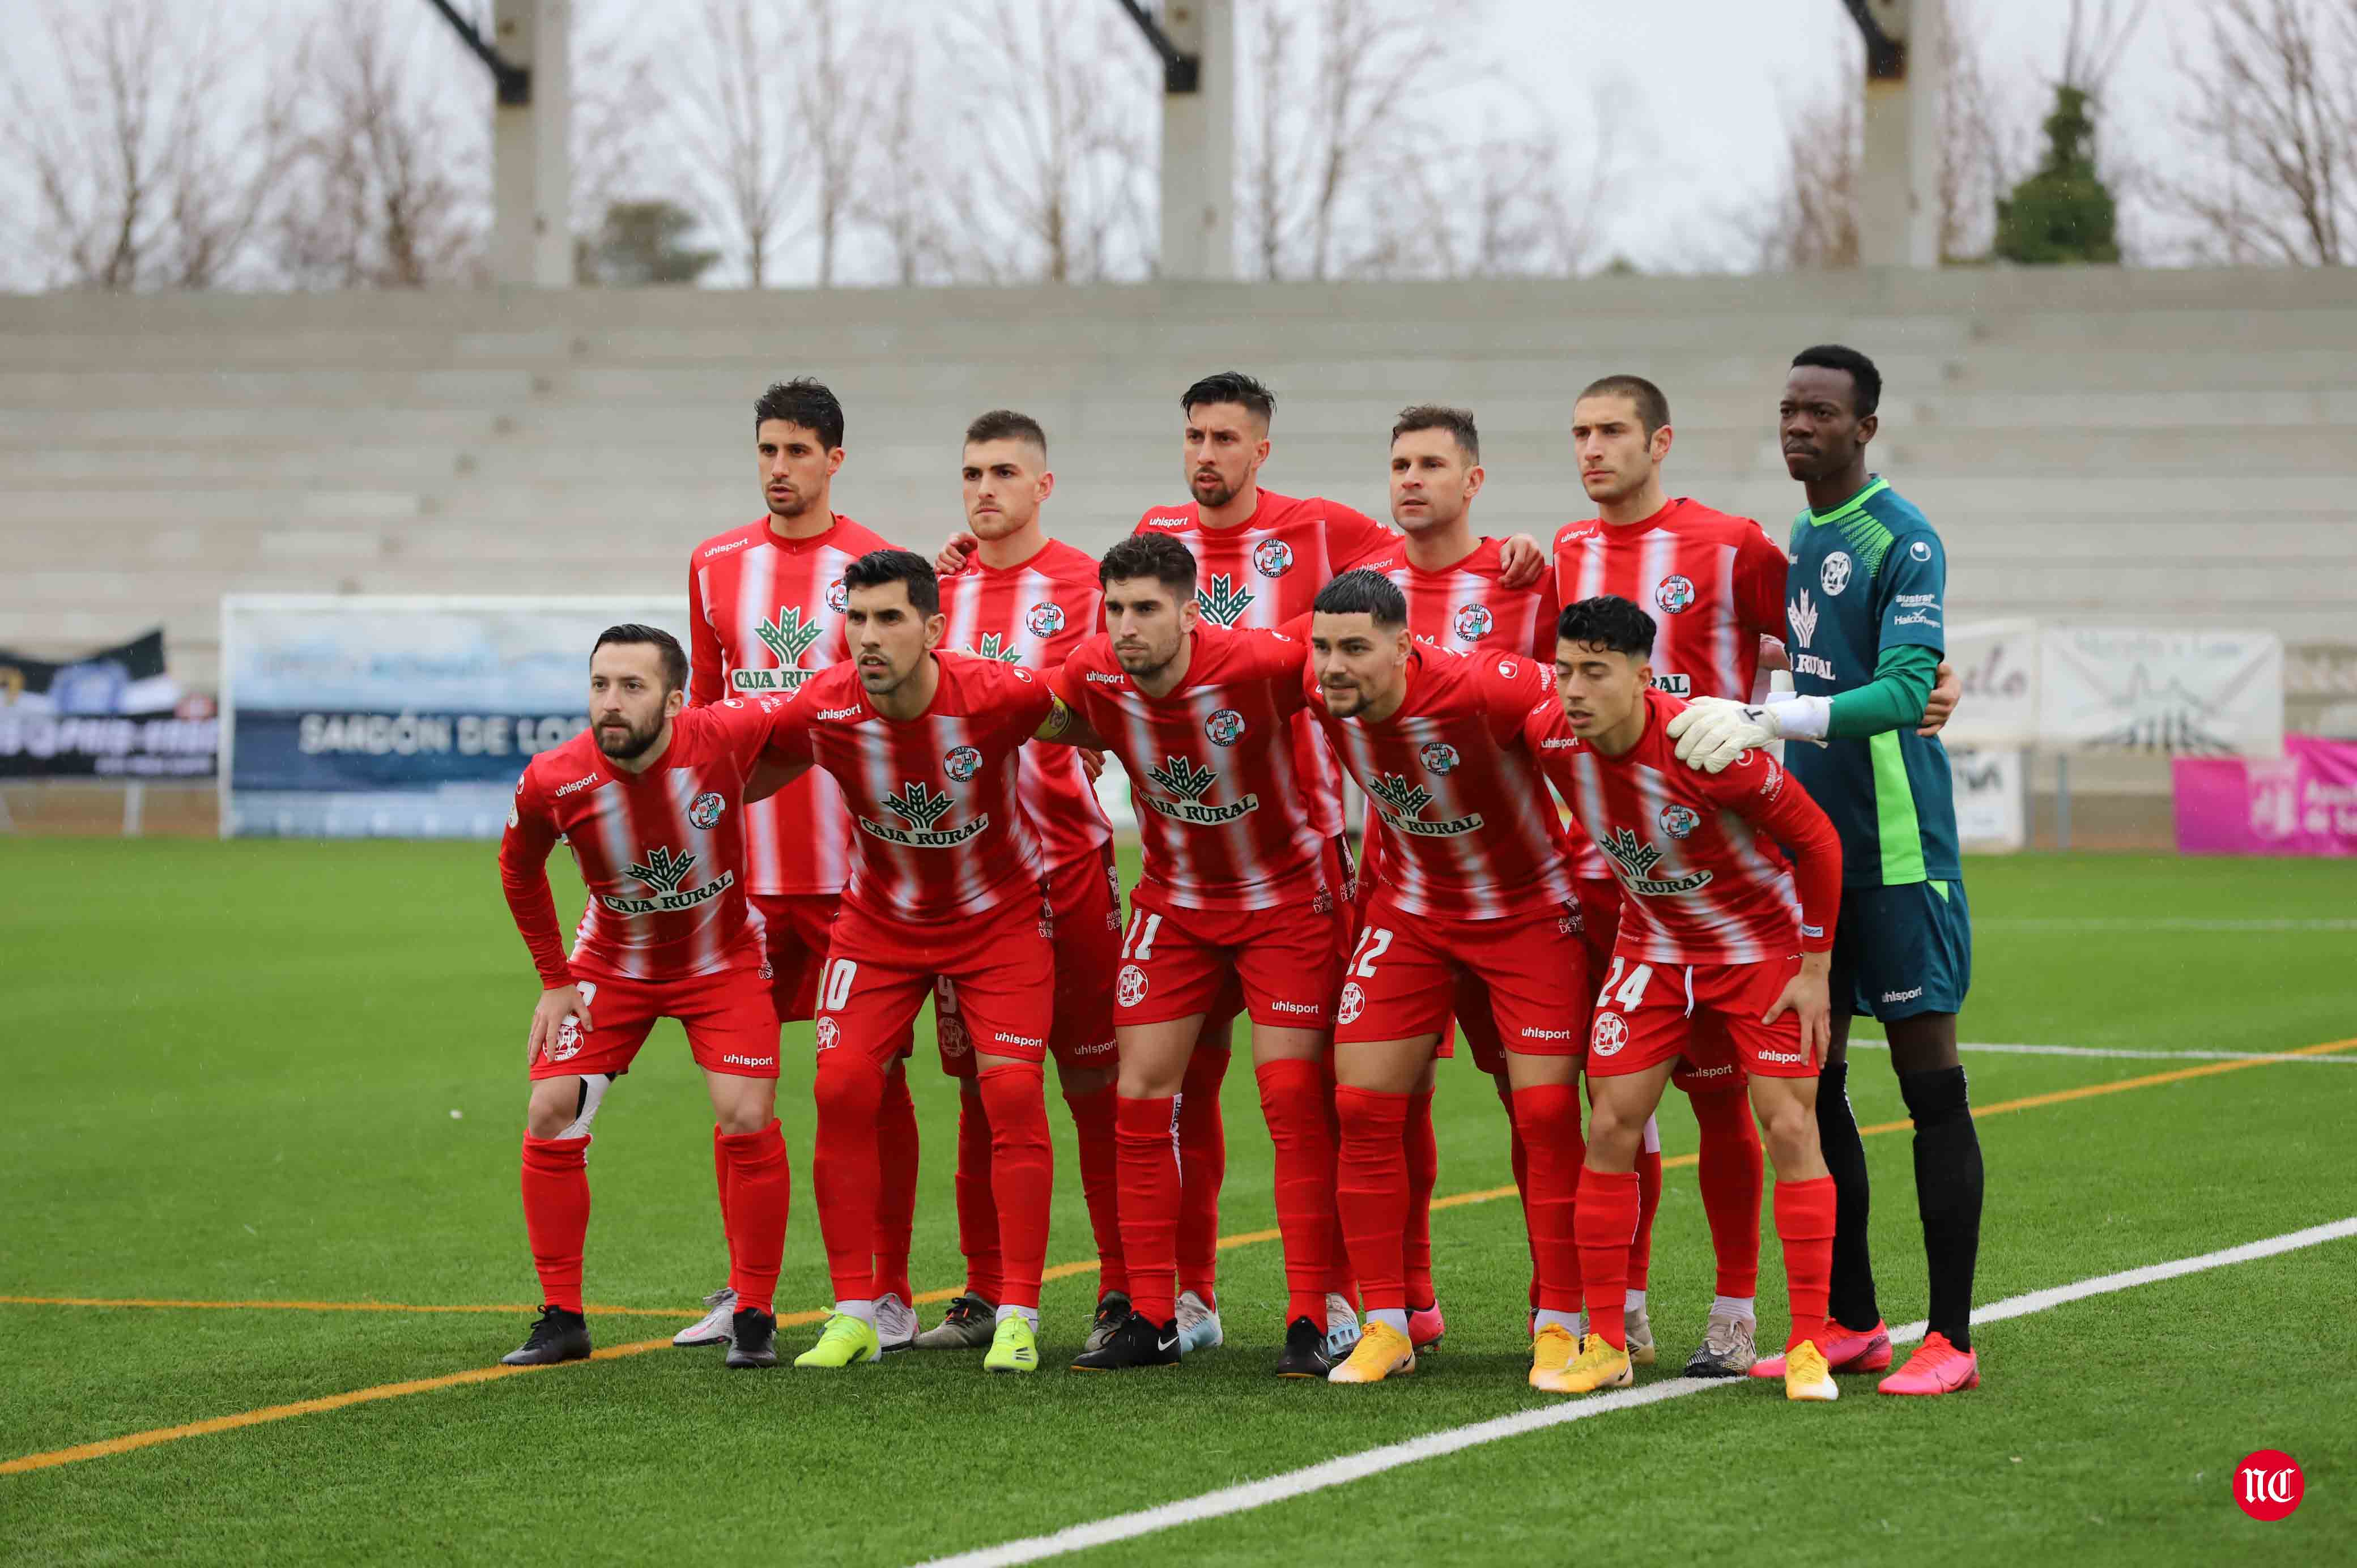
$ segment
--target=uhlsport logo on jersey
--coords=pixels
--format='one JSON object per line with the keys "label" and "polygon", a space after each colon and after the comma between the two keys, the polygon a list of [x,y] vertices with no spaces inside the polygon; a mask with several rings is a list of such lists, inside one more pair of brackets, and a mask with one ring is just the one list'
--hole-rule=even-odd
{"label": "uhlsport logo on jersey", "polygon": [[1452,621],[1456,637],[1467,641],[1477,641],[1487,637],[1494,628],[1494,620],[1491,611],[1480,604],[1468,604],[1458,607]]}
{"label": "uhlsport logo on jersey", "polygon": [[1618,1054],[1628,1043],[1628,1026],[1625,1019],[1618,1013],[1604,1010],[1596,1015],[1591,1033],[1591,1049],[1595,1055],[1608,1058]]}
{"label": "uhlsport logo on jersey", "polygon": [[976,651],[982,657],[1013,664],[1018,660],[1018,650],[1006,644],[999,633],[985,633],[980,639],[980,645]]}
{"label": "uhlsport logo on jersey", "polygon": [[731,672],[731,686],[740,692],[793,691],[813,672],[798,667],[802,657],[823,634],[823,627],[814,619],[805,622],[801,606],[781,606],[776,620],[759,619],[755,628],[758,639],[772,654],[780,667],[773,669],[739,669]]}
{"label": "uhlsport logo on jersey", "polygon": [[1411,835],[1433,837],[1454,836],[1480,829],[1485,820],[1477,812],[1437,822],[1424,822],[1419,814],[1434,799],[1430,790],[1398,774],[1383,773],[1369,783],[1366,793],[1383,811],[1386,819],[1396,830]]}
{"label": "uhlsport logo on jersey", "polygon": [[1168,800],[1142,791],[1137,796],[1150,809],[1172,820],[1196,825],[1221,825],[1231,822],[1257,809],[1257,795],[1247,793],[1231,804],[1215,806],[1203,803],[1203,799],[1219,777],[1213,770],[1183,757],[1167,755],[1162,765],[1149,765],[1146,770],[1148,779],[1171,798]]}
{"label": "uhlsport logo on jersey", "polygon": [[1928,563],[1932,555],[1930,544],[1925,541],[1920,539],[1911,542],[1909,548],[1910,557],[1918,563]]}
{"label": "uhlsport logo on jersey", "polygon": [[734,872],[724,871],[716,879],[683,893],[680,887],[701,856],[692,853],[678,855],[666,846],[657,846],[645,854],[644,860],[623,866],[622,873],[654,890],[655,897],[633,898],[611,895],[601,896],[602,904],[618,913],[633,915],[686,910],[708,902],[734,885]]}
{"label": "uhlsport logo on jersey", "polygon": [[[1820,612],[1808,590],[1803,588],[1796,600],[1788,602],[1788,619],[1800,650],[1809,649],[1820,619]],[[1822,655],[1795,650],[1792,659],[1793,673],[1830,680],[1836,678],[1832,661]]]}
{"label": "uhlsport logo on jersey", "polygon": [[944,771],[952,780],[962,782],[970,780],[981,768],[983,761],[982,754],[974,747],[968,746],[958,746],[945,754],[943,762]]}
{"label": "uhlsport logo on jersey", "polygon": [[1598,843],[1615,864],[1629,892],[1642,896],[1662,896],[1690,892],[1709,884],[1714,873],[1701,869],[1678,876],[1656,879],[1649,875],[1663,858],[1663,851],[1641,841],[1626,827],[1615,827]]}
{"label": "uhlsport logo on jersey", "polygon": [[1837,550],[1827,555],[1821,567],[1820,583],[1823,589],[1829,596],[1839,596],[1850,581],[1854,564],[1850,556],[1845,552]]}
{"label": "uhlsport logo on jersey", "polygon": [[1147,975],[1137,964],[1124,964],[1117,979],[1116,997],[1120,1005],[1126,1007],[1135,1006],[1145,998],[1148,988]]}
{"label": "uhlsport logo on jersey", "polygon": [[1051,602],[1043,602],[1031,606],[1027,612],[1025,624],[1033,636],[1040,638],[1050,637],[1062,629],[1065,624],[1065,615],[1060,607]]}
{"label": "uhlsport logo on jersey", "polygon": [[690,806],[688,814],[690,822],[698,829],[708,830],[718,822],[725,810],[725,799],[716,792],[706,791],[694,798]]}
{"label": "uhlsport logo on jersey", "polygon": [[1205,734],[1216,745],[1225,747],[1233,746],[1246,731],[1247,725],[1242,714],[1234,710],[1223,708],[1211,714],[1205,723]]}
{"label": "uhlsport logo on jersey", "polygon": [[1233,627],[1257,596],[1247,589],[1239,589],[1229,574],[1214,575],[1209,588],[1199,586],[1197,596],[1199,609],[1204,618],[1222,627]]}
{"label": "uhlsport logo on jersey", "polygon": [[1337,1024],[1347,1025],[1355,1021],[1363,1014],[1366,1000],[1364,992],[1355,981],[1346,984],[1340,994],[1336,1015]]}
{"label": "uhlsport logo on jersey", "polygon": [[922,780],[906,780],[896,794],[887,796],[881,803],[907,825],[900,827],[877,822],[860,814],[854,817],[861,830],[880,840],[908,847],[949,848],[968,841],[985,829],[990,822],[986,812],[954,829],[936,830],[934,825],[952,808],[952,799],[944,793],[936,793]]}
{"label": "uhlsport logo on jersey", "polygon": [[1419,755],[1423,765],[1434,774],[1445,775],[1454,770],[1461,760],[1459,754],[1452,746],[1443,742],[1431,742],[1421,747]]}
{"label": "uhlsport logo on jersey", "polygon": [[1682,804],[1672,804],[1663,809],[1659,815],[1659,821],[1663,832],[1674,840],[1684,840],[1699,826],[1700,817],[1690,808]]}
{"label": "uhlsport logo on jersey", "polygon": [[1682,575],[1673,575],[1662,580],[1657,588],[1655,602],[1662,610],[1670,614],[1679,614],[1693,605],[1696,596],[1695,586],[1689,578]]}
{"label": "uhlsport logo on jersey", "polygon": [[1254,567],[1262,575],[1273,578],[1282,576],[1292,569],[1296,560],[1289,544],[1279,539],[1264,539],[1254,546],[1252,558]]}

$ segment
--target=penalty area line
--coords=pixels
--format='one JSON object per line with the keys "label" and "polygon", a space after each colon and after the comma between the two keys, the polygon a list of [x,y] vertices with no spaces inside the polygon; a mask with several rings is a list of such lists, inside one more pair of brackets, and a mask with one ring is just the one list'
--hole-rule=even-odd
{"label": "penalty area line", "polygon": [[[2244,1061],[2357,1067],[2357,1057],[2291,1052],[2256,1052],[2203,1049],[2142,1049],[2125,1047],[2096,1047],[2043,1044],[1991,1043],[1962,1043],[1957,1048],[1964,1052],[2072,1058],[2171,1061]],[[1852,1037],[1851,1049],[1889,1050],[1887,1040]],[[2350,1042],[2337,1042],[2329,1047],[2309,1048],[2312,1051],[2334,1049]]]}
{"label": "penalty area line", "polygon": [[[1341,1456],[1306,1467],[1160,1506],[979,1550],[929,1560],[920,1568],[1008,1568],[1255,1509],[1447,1455],[1556,1426],[1747,1382],[1748,1379],[1706,1380],[1679,1378],[1469,1424]],[[1997,1301],[1974,1310],[1975,1325],[2042,1312],[2068,1303],[2357,1236],[2356,1217],[2201,1255],[2111,1273]],[[1928,1326],[1918,1322],[1892,1331],[1893,1344],[1911,1344],[1922,1338]]]}

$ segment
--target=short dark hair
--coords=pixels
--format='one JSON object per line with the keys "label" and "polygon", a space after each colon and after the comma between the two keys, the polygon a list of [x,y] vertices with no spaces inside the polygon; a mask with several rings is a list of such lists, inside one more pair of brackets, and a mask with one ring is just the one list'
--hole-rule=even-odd
{"label": "short dark hair", "polygon": [[825,449],[832,450],[843,446],[845,417],[841,404],[831,390],[814,378],[801,377],[770,385],[757,401],[755,408],[757,435],[760,424],[774,419],[814,431]]}
{"label": "short dark hair", "polygon": [[1615,373],[1599,378],[1587,385],[1579,395],[1581,400],[1596,396],[1621,396],[1632,401],[1644,433],[1648,438],[1671,422],[1670,408],[1665,395],[1656,384],[1642,377],[1626,373]]}
{"label": "short dark hair", "polygon": [[1656,627],[1652,617],[1631,601],[1616,596],[1600,596],[1577,602],[1563,611],[1556,625],[1558,640],[1599,646],[1608,650],[1648,659],[1654,646]]}
{"label": "short dark hair", "polygon": [[965,428],[964,440],[967,445],[1010,439],[1023,440],[1036,446],[1044,456],[1047,450],[1047,438],[1043,428],[1037,420],[1022,413],[1006,409],[996,409],[979,415]]}
{"label": "short dark hair", "polygon": [[1424,404],[1410,406],[1402,410],[1392,430],[1393,442],[1407,433],[1441,428],[1450,432],[1469,465],[1480,462],[1479,437],[1473,413],[1469,410],[1446,405]]}
{"label": "short dark hair", "polygon": [[1804,349],[1792,360],[1792,368],[1813,367],[1847,371],[1854,384],[1853,413],[1862,419],[1877,413],[1883,381],[1872,360],[1861,352],[1843,345],[1823,344]]}
{"label": "short dark hair", "polygon": [[1129,535],[1106,550],[1100,563],[1100,585],[1122,580],[1152,578],[1171,590],[1182,602],[1194,596],[1198,579],[1197,562],[1189,548],[1168,533],[1145,532]]}
{"label": "short dark hair", "polygon": [[1369,568],[1356,568],[1339,575],[1319,590],[1313,602],[1313,610],[1318,614],[1368,614],[1377,628],[1393,631],[1405,627],[1406,607],[1403,592],[1387,575]]}
{"label": "short dark hair", "polygon": [[1197,406],[1222,403],[1240,403],[1265,426],[1271,422],[1275,403],[1275,395],[1261,381],[1243,372],[1230,371],[1209,375],[1191,384],[1181,396],[1182,410],[1190,411]]}
{"label": "short dark hair", "polygon": [[683,689],[688,684],[690,666],[687,655],[675,637],[662,628],[640,623],[623,623],[609,627],[600,633],[593,646],[592,661],[597,650],[608,645],[651,645],[659,650],[666,692]]}
{"label": "short dark hair", "polygon": [[843,582],[846,590],[880,587],[895,581],[904,583],[910,606],[928,617],[940,611],[939,582],[932,567],[923,557],[906,550],[888,548],[866,553],[845,569]]}

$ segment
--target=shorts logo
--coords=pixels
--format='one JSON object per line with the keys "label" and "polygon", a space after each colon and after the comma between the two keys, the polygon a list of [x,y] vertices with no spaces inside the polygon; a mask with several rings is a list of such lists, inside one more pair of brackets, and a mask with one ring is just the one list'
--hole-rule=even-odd
{"label": "shorts logo", "polygon": [[1047,638],[1061,630],[1065,624],[1065,617],[1061,607],[1050,601],[1033,605],[1027,612],[1025,623],[1028,630],[1035,637]]}
{"label": "shorts logo", "polygon": [[1893,1004],[1903,1003],[1920,999],[1923,994],[1924,988],[1919,985],[1913,988],[1902,991],[1890,991],[1881,994],[1880,1001],[1885,1004]]}
{"label": "shorts logo", "polygon": [[1760,1049],[1757,1054],[1760,1061],[1799,1066],[1804,1061],[1803,1054],[1796,1052],[1781,1052],[1765,1049]]}
{"label": "shorts logo", "polygon": [[568,1015],[562,1021],[555,1039],[544,1046],[543,1053],[545,1059],[551,1062],[560,1062],[577,1055],[581,1047],[581,1027],[576,1016]]}
{"label": "shorts logo", "polygon": [[821,1052],[834,1048],[839,1042],[839,1026],[835,1018],[831,1015],[823,1015],[817,1019],[815,1026],[816,1049]]}
{"label": "shorts logo", "polygon": [[1494,628],[1493,616],[1486,607],[1477,604],[1468,604],[1458,608],[1453,620],[1453,630],[1458,639],[1465,641],[1478,641],[1487,637]]}
{"label": "shorts logo", "polygon": [[847,610],[847,590],[842,579],[837,579],[829,585],[824,596],[828,607],[839,614]]}
{"label": "shorts logo", "polygon": [[1273,1010],[1283,1013],[1312,1016],[1321,1015],[1322,1009],[1314,1004],[1275,1000],[1270,1004]]}
{"label": "shorts logo", "polygon": [[1361,987],[1354,981],[1346,984],[1340,994],[1336,1018],[1337,1024],[1347,1025],[1356,1021],[1364,1012],[1366,998]]}
{"label": "shorts logo", "polygon": [[1660,582],[1655,596],[1656,605],[1665,613],[1677,614],[1691,607],[1696,596],[1695,586],[1690,579],[1682,575],[1673,575]]}
{"label": "shorts logo", "polygon": [[1927,542],[1918,539],[1910,545],[1910,558],[1919,563],[1926,563],[1930,561],[1932,554],[1931,547]]}
{"label": "shorts logo", "polygon": [[1663,809],[1659,815],[1660,823],[1663,832],[1674,840],[1684,840],[1699,826],[1700,816],[1690,808],[1681,804],[1673,804]]}
{"label": "shorts logo", "polygon": [[1279,577],[1290,571],[1295,564],[1293,553],[1289,545],[1281,539],[1264,539],[1254,546],[1252,558],[1254,569],[1265,577]]}
{"label": "shorts logo", "polygon": [[1830,596],[1838,596],[1849,583],[1853,569],[1852,558],[1846,552],[1835,551],[1826,557],[1821,568],[1820,582],[1824,592]]}
{"label": "shorts logo", "polygon": [[755,1058],[728,1054],[722,1058],[724,1065],[774,1069],[777,1065],[775,1057]]}
{"label": "shorts logo", "polygon": [[937,1036],[942,1054],[945,1057],[953,1058],[964,1056],[969,1048],[967,1034],[960,1019],[953,1014],[945,1016],[942,1015],[937,1004],[936,1015]]}
{"label": "shorts logo", "polygon": [[1071,1047],[1071,1054],[1076,1057],[1089,1057],[1108,1053],[1115,1050],[1115,1041],[1107,1040],[1101,1043],[1083,1045]]}
{"label": "shorts logo", "polygon": [[978,750],[969,746],[958,746],[944,755],[944,771],[951,779],[960,782],[970,780],[981,768],[983,758]]}
{"label": "shorts logo", "polygon": [[1117,979],[1116,998],[1120,1005],[1133,1008],[1144,1000],[1148,989],[1147,978],[1144,971],[1136,964],[1125,964],[1120,972]]}
{"label": "shorts logo", "polygon": [[1433,773],[1445,775],[1456,768],[1461,759],[1459,754],[1453,746],[1442,742],[1436,742],[1424,745],[1419,754],[1424,766]]}
{"label": "shorts logo", "polygon": [[1206,719],[1205,729],[1208,737],[1215,744],[1222,746],[1231,746],[1246,733],[1247,725],[1243,715],[1234,710],[1224,708],[1214,712]]}
{"label": "shorts logo", "polygon": [[718,822],[725,810],[725,802],[722,796],[715,792],[706,792],[697,796],[691,804],[688,814],[690,822],[698,829],[710,829]]}
{"label": "shorts logo", "polygon": [[1628,1026],[1624,1018],[1617,1013],[1604,1012],[1596,1015],[1591,1035],[1591,1047],[1595,1056],[1610,1057],[1620,1052],[1628,1042]]}

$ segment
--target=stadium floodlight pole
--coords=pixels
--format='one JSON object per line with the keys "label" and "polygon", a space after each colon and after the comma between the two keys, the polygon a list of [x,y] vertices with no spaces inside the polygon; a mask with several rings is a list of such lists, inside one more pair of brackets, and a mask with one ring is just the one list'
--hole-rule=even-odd
{"label": "stadium floodlight pole", "polygon": [[1940,263],[1941,111],[1946,75],[1945,0],[1843,0],[1865,40],[1867,70],[1864,87],[1864,159],[1858,181],[1859,261],[1866,265],[1934,267]]}
{"label": "stadium floodlight pole", "polygon": [[1160,243],[1157,274],[1167,280],[1225,279],[1234,275],[1232,217],[1234,77],[1233,61],[1234,0],[1166,0],[1158,18],[1141,0],[1115,0],[1163,61],[1164,83],[1160,169]]}
{"label": "stadium floodlight pole", "polygon": [[461,16],[447,0],[427,0],[430,5],[443,16],[469,51],[475,54],[492,73],[500,103],[521,107],[532,102],[532,71],[529,66],[511,62],[500,54],[494,45],[481,34],[475,24]]}
{"label": "stadium floodlight pole", "polygon": [[488,38],[447,0],[427,0],[494,78],[492,277],[499,284],[565,288],[573,283],[575,265],[568,212],[571,171],[568,144],[570,0],[492,0],[492,35]]}

